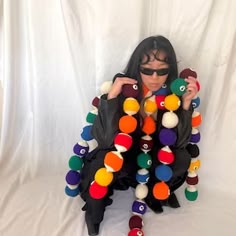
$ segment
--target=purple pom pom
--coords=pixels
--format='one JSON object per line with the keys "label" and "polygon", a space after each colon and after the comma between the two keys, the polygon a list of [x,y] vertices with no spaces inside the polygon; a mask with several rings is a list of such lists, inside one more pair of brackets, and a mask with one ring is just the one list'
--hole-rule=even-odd
{"label": "purple pom pom", "polygon": [[67,173],[66,178],[66,182],[70,185],[75,185],[79,183],[80,181],[80,173],[76,171],[72,170],[71,170]]}
{"label": "purple pom pom", "polygon": [[193,143],[198,143],[199,142],[201,137],[199,132],[197,133],[192,133],[191,135],[190,142]]}
{"label": "purple pom pom", "polygon": [[177,139],[177,136],[175,132],[171,129],[164,128],[162,129],[161,130],[159,134],[159,139],[162,144],[166,146],[169,146],[174,145]]}
{"label": "purple pom pom", "polygon": [[73,148],[73,152],[79,156],[82,157],[86,156],[89,150],[89,146],[87,145],[85,144],[87,143],[78,142],[80,143],[76,143]]}
{"label": "purple pom pom", "polygon": [[138,200],[135,200],[133,203],[132,207],[132,211],[134,214],[141,215],[145,214],[147,208],[146,204],[142,201]]}

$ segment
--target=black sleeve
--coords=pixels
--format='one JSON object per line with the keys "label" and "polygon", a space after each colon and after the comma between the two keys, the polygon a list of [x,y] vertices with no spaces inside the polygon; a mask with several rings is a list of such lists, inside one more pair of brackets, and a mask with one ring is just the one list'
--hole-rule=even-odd
{"label": "black sleeve", "polygon": [[107,100],[107,94],[101,96],[99,103],[98,110],[98,114],[96,118],[95,119],[92,129],[92,134],[93,136],[96,140],[98,144],[98,147],[102,149],[108,149],[113,147],[113,141],[116,134],[118,133],[119,129],[120,108],[119,101],[119,97]]}
{"label": "black sleeve", "polygon": [[181,108],[176,112],[179,118],[179,122],[177,126],[177,141],[175,145],[176,148],[185,148],[187,145],[189,141],[191,136],[192,126],[191,122],[192,120],[192,114],[193,110],[192,105],[189,110],[185,110]]}

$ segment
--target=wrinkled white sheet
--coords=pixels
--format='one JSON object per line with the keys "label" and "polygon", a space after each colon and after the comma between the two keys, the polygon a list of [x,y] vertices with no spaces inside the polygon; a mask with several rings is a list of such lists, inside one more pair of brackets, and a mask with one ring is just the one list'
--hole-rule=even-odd
{"label": "wrinkled white sheet", "polygon": [[[112,79],[114,74],[123,70],[134,47],[144,38],[151,35],[161,34],[170,39],[176,51],[180,70],[186,67],[194,68],[198,73],[198,77],[201,84],[201,105],[200,110],[203,116],[203,122],[200,129],[202,137],[200,144],[202,165],[199,174],[199,200],[193,203],[186,200],[183,193],[184,186],[177,191],[182,207],[176,210],[165,208],[164,214],[156,215],[149,210],[144,219],[144,231],[146,236],[157,235],[195,236],[199,235],[230,236],[236,234],[235,224],[236,218],[236,197],[235,154],[236,137],[235,133],[236,99],[235,93],[236,85],[236,27],[236,2],[232,0],[219,1],[169,0],[123,0],[117,1],[67,0],[1,0],[0,70],[3,89],[0,158],[0,236],[49,236],[86,235],[87,231],[84,221],[84,213],[80,209],[83,203],[79,197],[72,199],[67,197],[64,193],[65,182],[64,178],[68,168],[67,164],[74,144],[81,139],[80,134],[85,123],[85,116],[91,109],[91,102],[94,96],[99,94],[99,88],[103,81]],[[108,207],[99,233],[103,236],[116,236],[127,235],[128,229],[129,210],[133,199],[132,189],[124,192],[117,191],[113,197],[114,203]]]}

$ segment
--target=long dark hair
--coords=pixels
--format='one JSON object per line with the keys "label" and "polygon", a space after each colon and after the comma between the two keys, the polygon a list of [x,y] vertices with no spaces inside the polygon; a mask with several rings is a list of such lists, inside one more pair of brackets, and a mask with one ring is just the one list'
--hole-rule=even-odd
{"label": "long dark hair", "polygon": [[139,68],[142,62],[144,55],[148,56],[149,59],[145,62],[148,63],[150,59],[149,55],[151,51],[155,50],[159,51],[163,51],[165,52],[167,56],[165,61],[169,66],[170,71],[166,82],[168,86],[177,76],[178,72],[176,56],[174,49],[169,40],[163,36],[152,36],[147,38],[140,42],[140,43],[135,49],[130,59],[124,72],[126,76],[137,80],[140,87],[141,87],[141,78]]}

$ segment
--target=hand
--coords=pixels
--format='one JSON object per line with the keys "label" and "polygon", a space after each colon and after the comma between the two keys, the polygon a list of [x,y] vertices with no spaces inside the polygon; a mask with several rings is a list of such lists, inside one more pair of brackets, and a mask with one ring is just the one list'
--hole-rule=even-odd
{"label": "hand", "polygon": [[185,94],[182,97],[182,105],[183,109],[188,110],[189,110],[190,105],[192,100],[196,95],[198,92],[197,84],[196,82],[196,78],[190,76],[184,80],[188,83]]}
{"label": "hand", "polygon": [[132,79],[128,77],[117,77],[112,85],[112,86],[108,94],[107,98],[108,100],[116,97],[120,94],[122,90],[122,86],[125,84],[136,84],[137,82],[137,80]]}

